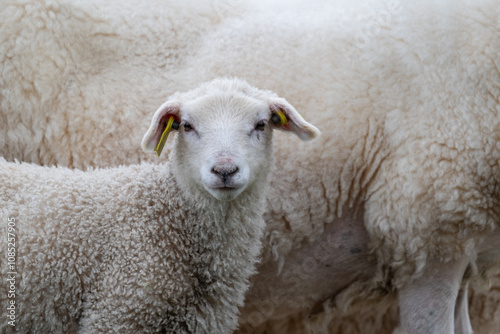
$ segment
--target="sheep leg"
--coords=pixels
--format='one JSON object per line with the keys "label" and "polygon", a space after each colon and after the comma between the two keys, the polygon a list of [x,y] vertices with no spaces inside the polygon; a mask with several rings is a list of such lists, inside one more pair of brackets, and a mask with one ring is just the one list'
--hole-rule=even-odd
{"label": "sheep leg", "polygon": [[460,289],[455,308],[455,334],[472,334],[473,332],[470,320],[468,308],[468,283],[465,283]]}
{"label": "sheep leg", "polygon": [[411,334],[454,334],[454,312],[461,281],[468,262],[467,258],[443,263],[436,261],[431,261],[428,265],[423,275],[413,281],[401,290],[399,294],[400,316],[400,328],[398,333]]}

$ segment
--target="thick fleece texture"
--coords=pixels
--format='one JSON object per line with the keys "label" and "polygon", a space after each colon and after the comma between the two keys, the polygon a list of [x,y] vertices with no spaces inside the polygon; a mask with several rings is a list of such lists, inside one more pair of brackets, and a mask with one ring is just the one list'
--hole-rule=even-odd
{"label": "thick fleece texture", "polygon": [[[5,320],[0,323],[0,332],[7,333],[12,329],[25,333],[101,333],[120,332],[137,333],[152,332],[185,333],[230,333],[237,323],[237,306],[242,304],[248,277],[252,272],[258,254],[263,224],[257,208],[236,203],[191,203],[179,189],[168,165],[150,165],[146,164],[85,172],[60,168],[51,168],[25,164],[8,163],[1,159],[0,166],[2,221],[14,218],[17,244],[16,279],[16,327],[11,327]],[[6,270],[6,230],[2,229],[1,269]],[[3,306],[8,302],[6,286],[3,283],[0,298]],[[260,202],[254,193],[242,197],[249,202]]]}
{"label": "thick fleece texture", "polygon": [[9,160],[32,161],[48,165],[55,164],[74,167],[119,165],[113,153],[119,147],[122,161],[131,164],[147,159],[140,153],[140,141],[148,126],[148,115],[170,95],[178,91],[184,91],[210,79],[181,83],[176,72],[181,68],[188,53],[197,47],[201,37],[222,19],[232,13],[234,7],[193,1],[125,1],[118,3],[98,1],[29,1],[7,1],[0,2],[0,132],[0,154]]}
{"label": "thick fleece texture", "polygon": [[[240,3],[228,2],[220,16],[218,1],[202,16],[196,7],[156,21],[156,12],[137,5],[138,11],[147,16],[137,26],[124,24],[130,17],[120,11],[98,11],[86,5],[60,5],[56,11],[42,1],[33,1],[30,12],[21,5],[6,7],[1,13],[0,36],[11,44],[1,43],[2,74],[10,68],[21,70],[32,56],[46,53],[49,60],[57,55],[45,43],[33,44],[35,34],[22,37],[34,30],[77,54],[88,54],[88,58],[73,57],[77,65],[71,75],[54,74],[49,82],[65,87],[58,96],[34,89],[35,76],[47,77],[34,65],[24,74],[27,83],[19,84],[17,71],[4,76],[0,100],[2,123],[3,156],[41,163],[66,165],[79,168],[96,165],[116,165],[145,159],[129,142],[148,126],[138,115],[155,107],[160,98],[181,87],[219,75],[239,76],[256,85],[269,88],[286,97],[298,110],[321,126],[324,135],[311,148],[293,139],[277,136],[275,143],[277,166],[273,172],[267,200],[263,261],[247,295],[246,307],[241,315],[242,332],[282,333],[305,330],[311,318],[320,320],[316,328],[330,328],[330,333],[389,333],[394,325],[395,305],[385,317],[380,316],[396,287],[421,274],[430,255],[447,260],[459,254],[472,253],[480,235],[498,229],[499,135],[500,7],[496,1],[387,2],[353,4],[349,1],[307,6],[298,4],[295,10],[276,4],[266,10],[242,8]],[[494,301],[499,279],[490,294],[477,291],[471,293],[470,311],[474,329],[479,333],[496,333],[500,303]],[[70,18],[87,29],[71,29],[90,41],[83,51],[57,28],[48,31],[49,22],[68,23]],[[129,108],[135,108],[127,122],[108,121]],[[358,298],[363,302],[352,308],[364,316],[343,310]],[[31,17],[39,15],[46,24],[38,28]],[[118,46],[135,50],[131,53],[113,52]],[[92,27],[105,27],[106,34],[89,34],[98,30]],[[77,22],[72,18],[80,11],[87,13]],[[44,119],[58,120],[46,129]],[[64,136],[50,137],[56,131],[66,131]],[[94,132],[86,123],[103,127]],[[27,56],[25,45],[34,45]],[[102,66],[93,70],[94,61]],[[78,94],[68,95],[72,87]],[[144,37],[155,35],[153,42]]]}

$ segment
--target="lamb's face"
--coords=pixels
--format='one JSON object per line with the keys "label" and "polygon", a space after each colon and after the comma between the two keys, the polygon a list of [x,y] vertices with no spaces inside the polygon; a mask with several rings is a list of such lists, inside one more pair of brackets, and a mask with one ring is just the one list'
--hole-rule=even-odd
{"label": "lamb's face", "polygon": [[217,199],[226,201],[234,199],[258,179],[266,180],[272,160],[272,129],[270,123],[271,114],[268,105],[264,102],[248,97],[225,93],[205,96],[185,104],[181,109],[181,119],[175,147],[177,171],[188,174],[189,179],[183,181],[189,184],[189,188],[194,187],[205,190]]}
{"label": "lamb's face", "polygon": [[272,164],[272,130],[276,128],[294,133],[304,140],[315,138],[320,133],[315,127],[303,120],[296,110],[283,99],[278,98],[273,93],[259,90],[242,81],[234,79],[217,79],[190,92],[176,95],[160,107],[155,114],[150,127],[143,139],[142,146],[145,151],[161,151],[162,134],[168,126],[168,119],[175,119],[176,138],[171,156],[174,167],[174,172],[180,186],[190,194],[205,194],[223,201],[233,200],[246,190],[260,187],[265,184]]}

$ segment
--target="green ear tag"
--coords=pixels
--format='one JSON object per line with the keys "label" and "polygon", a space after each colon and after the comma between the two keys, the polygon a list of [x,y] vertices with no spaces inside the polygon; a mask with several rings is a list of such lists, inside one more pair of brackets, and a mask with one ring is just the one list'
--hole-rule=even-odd
{"label": "green ear tag", "polygon": [[162,135],[158,144],[155,149],[159,157],[164,147],[165,143],[172,128],[172,125],[175,119],[173,116],[171,116],[168,121],[165,129]]}
{"label": "green ear tag", "polygon": [[287,123],[287,119],[285,115],[282,111],[278,111],[275,113],[279,116],[280,120],[280,124],[282,125],[285,125]]}

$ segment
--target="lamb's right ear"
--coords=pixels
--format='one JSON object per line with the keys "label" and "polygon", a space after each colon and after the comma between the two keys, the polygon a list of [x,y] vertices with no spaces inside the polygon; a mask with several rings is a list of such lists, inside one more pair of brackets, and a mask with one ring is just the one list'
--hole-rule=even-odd
{"label": "lamb's right ear", "polygon": [[170,130],[177,130],[180,122],[180,107],[178,103],[170,101],[167,101],[156,111],[151,122],[151,124],[142,141],[142,147],[145,152],[151,152],[156,151],[160,155],[167,137]]}
{"label": "lamb's right ear", "polygon": [[272,98],[268,100],[270,110],[272,114],[271,120],[275,128],[284,131],[289,131],[296,134],[300,138],[305,141],[313,140],[319,136],[320,132],[318,128],[304,120],[301,115],[297,112],[293,106],[288,103],[284,98]]}

